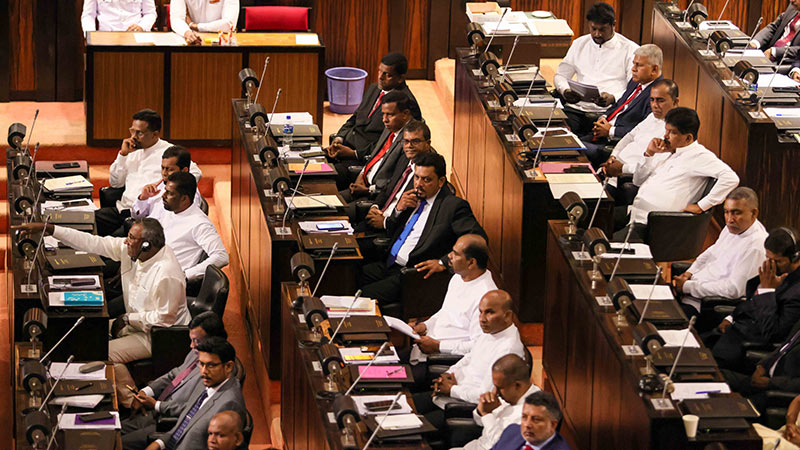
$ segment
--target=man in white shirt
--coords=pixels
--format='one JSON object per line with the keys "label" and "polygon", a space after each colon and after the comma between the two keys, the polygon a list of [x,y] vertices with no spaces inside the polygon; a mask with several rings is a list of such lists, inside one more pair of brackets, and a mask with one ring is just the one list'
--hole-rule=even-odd
{"label": "man in white shirt", "polygon": [[[161,173],[162,179],[157,183],[149,184],[144,187],[131,208],[131,217],[136,218],[140,218],[147,217],[152,214],[160,214],[163,210],[163,203],[162,198],[167,179],[172,174],[178,172],[188,172],[192,162],[190,153],[184,147],[173,145],[165,150],[162,155],[161,166]],[[199,207],[202,203],[202,196],[197,189],[192,203]]]}
{"label": "man in white shirt", "polygon": [[135,32],[150,31],[157,18],[156,8],[153,0],[85,0],[81,16],[81,23],[84,34],[91,31],[124,31]]}
{"label": "man in white shirt", "polygon": [[197,32],[216,32],[220,31],[227,32],[236,28],[239,12],[239,0],[218,0],[214,1],[204,0],[171,0],[170,5],[170,24],[173,31],[184,37],[188,45],[199,45],[203,42]]}
{"label": "man in white shirt", "polygon": [[151,357],[149,329],[154,326],[169,327],[175,325],[188,325],[190,317],[186,304],[184,274],[171,249],[165,245],[164,230],[156,219],[137,219],[130,230],[127,238],[101,237],[52,224],[32,223],[17,227],[31,233],[44,232],[76,250],[94,253],[121,262],[122,287],[126,313],[110,322],[111,338],[109,345],[109,360],[113,362],[120,401],[125,407],[130,407],[134,395],[124,386],[135,384],[124,363]]}
{"label": "man in white shirt", "polygon": [[192,175],[186,172],[176,172],[169,176],[164,191],[162,207],[151,212],[149,217],[157,220],[163,225],[167,245],[172,249],[184,272],[188,283],[198,282],[203,279],[207,266],[213,265],[219,268],[225,267],[229,261],[228,255],[220,236],[210,219],[197,205],[193,203],[197,189],[196,181]]}
{"label": "man in white shirt", "polygon": [[454,401],[478,403],[480,395],[492,389],[492,365],[501,357],[512,353],[524,358],[525,353],[518,329],[513,323],[512,299],[507,292],[500,290],[486,292],[479,304],[480,317],[479,321],[482,332],[468,353],[445,373],[434,381],[433,391],[414,395],[414,402],[419,412],[425,415],[435,427],[441,429],[444,423],[443,409],[445,404]]}
{"label": "man in white shirt", "polygon": [[[684,211],[699,214],[722,202],[727,194],[738,185],[739,179],[733,170],[702,145],[696,141],[700,123],[695,110],[678,106],[665,115],[665,132],[664,139],[654,138],[648,146],[643,163],[639,165],[633,177],[633,183],[640,188],[630,208],[630,225],[634,227],[631,236],[644,239],[648,214],[652,211]],[[716,179],[716,183],[707,195],[700,198],[705,187],[711,178]],[[624,239],[627,229],[620,229],[615,238]],[[667,155],[656,159],[655,155]]]}
{"label": "man in white shirt", "polygon": [[[582,36],[574,40],[565,57],[559,65],[554,78],[554,85],[568,105],[565,109],[568,117],[568,124],[575,134],[582,136],[591,132],[597,114],[602,113],[618,99],[624,92],[631,73],[635,51],[639,46],[618,33],[614,33],[615,15],[613,7],[605,2],[597,2],[589,10],[586,16],[590,29],[590,34]],[[584,99],[570,88],[569,82],[574,77],[577,82],[597,87],[600,94],[597,99]],[[585,113],[595,113],[590,117]]]}
{"label": "man in white shirt", "polygon": [[724,203],[724,211],[726,226],[721,232],[716,243],[700,254],[686,272],[673,278],[673,284],[678,292],[683,293],[681,300],[688,317],[700,314],[702,298],[712,296],[731,298],[745,297],[747,281],[757,275],[758,270],[765,258],[763,243],[769,234],[758,219],[758,199],[756,193],[748,187],[738,187],[728,194]]}
{"label": "man in white shirt", "polygon": [[644,159],[643,155],[652,139],[662,137],[665,132],[665,123],[664,118],[667,113],[679,104],[678,93],[678,87],[673,80],[667,79],[655,80],[650,90],[650,106],[652,112],[617,143],[609,159],[601,166],[606,177],[612,177],[607,188],[615,199],[617,205],[625,205],[630,204],[635,196],[635,186],[630,201],[625,202],[626,192],[619,182],[619,176],[632,176],[638,166]]}
{"label": "man in white shirt", "polygon": [[[116,188],[125,188],[121,199],[117,201],[115,207],[107,207],[101,208],[95,212],[98,235],[103,236],[114,235],[120,237],[124,236],[123,224],[125,219],[131,215],[130,209],[146,184],[156,183],[161,177],[161,158],[165,150],[172,145],[168,142],[160,139],[160,133],[162,122],[161,117],[154,110],[144,109],[134,114],[130,130],[131,136],[123,140],[121,148],[115,160],[110,167],[109,178],[110,186]],[[193,161],[189,170],[197,179],[203,174]]]}
{"label": "man in white shirt", "polygon": [[[486,293],[498,289],[488,268],[488,247],[484,238],[474,234],[460,236],[447,258],[455,275],[451,278],[441,309],[428,319],[420,322],[408,322],[420,337],[415,345],[423,354],[442,353],[464,355],[470,351],[475,341],[482,333],[479,321],[479,302]],[[412,349],[412,362],[414,353]]]}
{"label": "man in white shirt", "polygon": [[477,424],[483,428],[481,436],[477,439],[467,443],[463,448],[467,450],[490,450],[500,437],[507,426],[520,423],[524,401],[527,396],[539,391],[541,389],[530,381],[530,367],[523,359],[516,355],[510,354],[502,357],[495,362],[492,367],[493,390],[481,395],[477,407],[473,412],[473,418]]}

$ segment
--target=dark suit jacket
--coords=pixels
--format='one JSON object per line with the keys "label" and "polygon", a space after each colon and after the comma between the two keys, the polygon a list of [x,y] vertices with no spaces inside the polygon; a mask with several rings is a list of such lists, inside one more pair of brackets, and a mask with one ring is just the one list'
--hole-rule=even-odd
{"label": "dark suit jacket", "polygon": [[[377,83],[373,83],[367,88],[357,109],[335,135],[344,139],[344,144],[357,152],[361,158],[369,153],[380,137],[385,128],[380,111],[380,105],[373,115],[369,116],[381,91],[378,87]],[[403,83],[397,89],[403,92],[412,100],[411,111],[413,118],[421,120],[421,113],[417,102],[414,96],[408,88],[407,84]]]}
{"label": "dark suit jacket", "polygon": [[[394,142],[387,151],[383,158],[384,159],[373,178],[372,183],[376,188],[376,192],[380,192],[387,184],[391,178],[400,157],[405,158],[403,150],[402,135],[395,138]],[[358,159],[363,159],[365,164],[374,158],[383,147],[390,134],[385,128],[379,139],[372,149],[368,156],[361,158],[360,154]],[[397,134],[403,134],[401,129]]]}
{"label": "dark suit jacket", "polygon": [[[397,160],[392,174],[385,186],[378,194],[373,202],[381,208],[382,208],[395,188],[397,184],[402,181],[402,176],[406,169],[409,165],[409,161],[402,151]],[[413,188],[413,172],[407,179],[404,186],[400,188],[400,192],[404,192],[412,188]]]}
{"label": "dark suit jacket", "polygon": [[[523,446],[526,443],[521,434],[521,428],[519,424],[512,424],[505,428],[505,429],[498,440],[491,449],[494,450],[520,450]],[[554,438],[543,447],[543,450],[571,450],[570,446],[557,431]]]}
{"label": "dark suit jacket", "polygon": [[[782,36],[786,27],[799,11],[790,4],[785,12],[779,15],[777,19],[762,29],[755,35],[754,40],[758,41],[762,51],[773,47]],[[789,52],[786,58],[788,62],[796,57],[797,52],[800,47],[800,33],[797,33],[788,46],[776,49],[773,58],[778,61],[783,58],[784,52]]]}
{"label": "dark suit jacket", "polygon": [[[246,410],[244,400],[241,391],[241,386],[237,378],[232,376],[220,387],[219,391],[204,404],[191,419],[175,448],[177,450],[193,450],[207,448],[207,429],[210,421],[217,413],[227,410],[233,410],[243,415]],[[202,382],[198,382],[194,388],[184,408],[178,417],[178,421],[172,429],[164,434],[156,435],[155,439],[160,439],[166,444],[179,427],[184,418],[204,391],[205,387]]]}
{"label": "dark suit jacket", "polygon": [[[614,134],[612,137],[618,139],[622,138],[651,113],[651,109],[649,101],[650,97],[650,91],[653,83],[651,83],[639,93],[637,97],[628,104],[626,109],[617,115],[614,125]],[[617,102],[608,109],[606,113],[608,115],[612,114],[616,109],[622,105],[625,101],[634,91],[639,84],[631,79],[627,85],[626,90]],[[654,82],[663,78],[661,74]]]}
{"label": "dark suit jacket", "polygon": [[[739,304],[733,312],[734,323],[732,327],[741,334],[744,339],[760,342],[782,342],[800,319],[800,268],[788,275],[784,281],[772,292],[760,295],[754,295],[748,300]],[[749,290],[753,289],[753,279],[748,284]]]}
{"label": "dark suit jacket", "polygon": [[[767,389],[773,389],[795,392],[800,392],[800,339],[797,339],[784,353],[778,361],[773,374],[770,378],[770,384]],[[767,373],[782,349],[800,329],[800,321],[792,329],[785,340],[778,349],[758,363],[767,370]]]}
{"label": "dark suit jacket", "polygon": [[[185,405],[185,403],[199,377],[199,369],[195,368],[189,375],[185,377],[172,393],[159,406],[159,415],[174,417],[178,415]],[[174,368],[167,373],[149,383],[148,386],[154,391],[156,400],[160,396],[161,392],[185,369],[191,365],[197,358],[196,354],[190,350],[183,363],[179,366]]]}
{"label": "dark suit jacket", "polygon": [[[479,234],[488,240],[486,233],[474,217],[468,202],[452,194],[449,187],[446,183],[436,196],[421,236],[416,246],[410,253],[407,266],[412,266],[417,263],[428,260],[441,258],[450,252],[457,238],[465,234]],[[395,211],[386,221],[387,236],[392,236],[392,243],[398,239],[415,208],[407,208],[401,212]]]}

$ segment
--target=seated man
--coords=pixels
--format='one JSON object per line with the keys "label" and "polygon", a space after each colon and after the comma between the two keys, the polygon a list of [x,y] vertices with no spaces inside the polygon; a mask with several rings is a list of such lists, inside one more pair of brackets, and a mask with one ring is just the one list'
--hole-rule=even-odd
{"label": "seated man", "polygon": [[451,278],[441,309],[425,321],[408,323],[420,337],[415,344],[417,351],[412,351],[412,360],[424,360],[419,353],[445,353],[465,356],[471,349],[475,341],[481,334],[478,306],[482,297],[488,292],[498,289],[487,266],[489,255],[485,239],[481,235],[467,234],[458,238],[447,258],[455,275]]}
{"label": "seated man", "polygon": [[771,231],[764,243],[766,251],[766,259],[759,270],[759,276],[748,283],[748,300],[738,305],[731,316],[722,321],[718,328],[702,337],[706,346],[710,348],[719,366],[735,370],[747,367],[742,342],[751,341],[766,343],[779,343],[785,340],[792,328],[800,319],[800,259],[800,249],[797,242],[797,234],[793,229],[782,227]]}
{"label": "seated man", "polygon": [[402,194],[413,188],[414,168],[414,159],[421,154],[435,151],[431,146],[431,133],[429,128],[424,122],[411,119],[402,130],[403,151],[395,165],[394,171],[386,185],[378,194],[368,212],[364,221],[357,224],[357,231],[363,231],[367,229],[378,230],[385,230],[385,221],[393,214]]}
{"label": "seated man", "polygon": [[211,311],[206,311],[192,318],[189,327],[190,349],[183,363],[160,377],[152,381],[135,396],[131,405],[131,410],[136,413],[121,421],[123,446],[127,448],[145,448],[148,443],[148,436],[155,431],[158,419],[162,417],[177,417],[185,405],[189,396],[195,385],[199,382],[200,372],[197,367],[198,357],[197,346],[208,337],[219,337],[227,340],[227,333],[221,320],[217,314]]}
{"label": "seated man", "polygon": [[632,76],[623,94],[594,124],[592,133],[581,137],[586,149],[586,155],[596,169],[607,160],[608,156],[604,149],[605,145],[622,138],[651,113],[650,98],[650,92],[654,81],[663,79],[661,72],[663,57],[662,49],[653,44],[646,44],[635,50],[632,71]]}
{"label": "seated man", "polygon": [[780,62],[786,52],[787,53],[786,60],[790,61],[797,58],[797,52],[800,47],[800,36],[797,32],[800,19],[797,12],[800,11],[800,1],[796,0],[790,0],[787,9],[774,21],[766,26],[756,34],[749,44],[750,47],[759,49],[763,51],[766,57],[775,62]]}
{"label": "seated man", "polygon": [[236,29],[240,9],[238,0],[219,0],[215,1],[197,0],[170,0],[170,24],[172,31],[185,38],[186,43],[190,45],[202,45],[202,39],[196,32],[228,32]]}
{"label": "seated man", "polygon": [[444,424],[443,408],[445,404],[455,401],[478,403],[482,394],[492,389],[492,365],[501,357],[511,353],[523,357],[525,353],[518,329],[513,322],[512,300],[507,292],[500,290],[486,292],[479,304],[480,316],[479,322],[482,332],[468,353],[445,373],[434,381],[433,391],[414,395],[414,402],[419,413],[424,414],[436,428],[441,429]]}
{"label": "seated man", "polygon": [[149,329],[153,326],[169,327],[173,325],[188,325],[190,318],[186,303],[184,274],[172,250],[165,245],[164,230],[156,219],[145,218],[136,220],[130,230],[127,238],[101,237],[52,224],[30,223],[14,227],[32,233],[44,232],[76,250],[94,253],[121,262],[121,282],[126,313],[111,322],[111,339],[109,343],[109,360],[114,363],[114,367],[119,401],[124,407],[130,407],[134,396],[125,386],[135,384],[124,363],[151,357]]}
{"label": "seated man", "polygon": [[[615,15],[613,7],[605,2],[597,2],[589,10],[586,15],[590,30],[590,34],[579,37],[573,41],[565,57],[559,65],[554,78],[555,87],[566,102],[565,111],[568,117],[567,122],[574,133],[580,137],[591,132],[596,115],[601,114],[622,95],[631,76],[631,69],[633,65],[634,52],[639,46],[618,33],[614,33]],[[598,87],[600,94],[599,98],[585,100],[570,88],[568,81],[574,77],[577,82]]]}
{"label": "seated man", "polygon": [[154,0],[84,0],[81,18],[82,30],[84,34],[91,31],[124,31],[135,32],[150,31],[155,23],[157,16]]}
{"label": "seated man", "polygon": [[541,389],[530,381],[530,366],[517,355],[509,354],[498,359],[492,366],[492,378],[495,389],[481,395],[477,407],[473,412],[474,421],[483,428],[481,436],[465,445],[464,450],[490,450],[499,439],[503,432],[509,425],[520,423],[525,398]]}
{"label": "seated man", "polygon": [[193,390],[174,427],[166,433],[155,435],[156,439],[145,450],[193,450],[206,448],[208,440],[208,428],[211,420],[218,412],[230,410],[242,416],[246,410],[239,380],[233,374],[236,355],[234,347],[224,339],[212,336],[198,346],[198,366],[202,382],[197,384]]}
{"label": "seated man", "polygon": [[405,56],[400,53],[393,52],[383,56],[378,68],[377,82],[369,85],[363,95],[361,103],[356,110],[334,135],[331,135],[330,146],[325,149],[330,157],[335,161],[340,177],[337,181],[338,190],[346,190],[351,182],[347,177],[349,166],[356,163],[358,154],[365,155],[369,153],[377,143],[385,129],[381,115],[381,106],[385,95],[392,91],[404,92],[410,100],[409,107],[412,117],[418,120],[422,119],[417,101],[405,82],[405,75],[408,69],[408,62]]}
{"label": "seated man", "polygon": [[401,267],[414,267],[420,270],[438,272],[445,269],[440,260],[446,255],[461,235],[472,234],[487,236],[474,217],[468,202],[452,194],[446,183],[446,166],[443,156],[433,153],[425,153],[415,158],[414,189],[405,192],[401,197],[392,216],[386,219],[386,229],[392,243],[387,260],[368,263],[362,270],[362,290],[365,297],[378,299],[381,304],[395,303],[399,297],[401,286]]}
{"label": "seated man", "polygon": [[800,427],[798,423],[798,415],[800,415],[800,394],[791,401],[787,411],[785,425],[777,430],[773,430],[763,425],[756,423],[753,424],[754,429],[762,439],[764,450],[797,450],[800,446]]}
{"label": "seated man", "polygon": [[[700,125],[699,118],[694,110],[683,107],[677,107],[669,111],[665,117],[665,134],[663,139],[654,138],[648,146],[643,163],[638,166],[633,178],[633,183],[640,188],[631,206],[629,223],[633,228],[632,236],[644,239],[649,211],[685,211],[699,214],[722,202],[727,194],[738,185],[739,179],[734,171],[696,140]],[[699,198],[710,179],[716,179],[716,183],[706,196]],[[623,240],[627,230],[621,229],[614,239]],[[620,222],[626,223],[623,217]]]}
{"label": "seated man", "polygon": [[758,197],[752,189],[745,187],[738,187],[728,194],[724,203],[724,211],[726,226],[721,232],[715,244],[700,254],[685,273],[673,278],[672,282],[678,292],[682,293],[681,302],[688,318],[700,314],[702,297],[716,296],[734,299],[745,296],[747,281],[758,274],[758,269],[764,260],[764,252],[763,243],[768,234],[764,227],[758,219]]}
{"label": "seated man", "polygon": [[352,180],[347,190],[343,190],[340,194],[347,201],[366,196],[375,197],[380,191],[384,189],[394,171],[397,162],[402,153],[402,128],[411,120],[410,101],[404,93],[397,91],[393,91],[386,94],[381,105],[382,120],[385,128],[376,144],[369,154],[357,154],[358,162],[365,164],[362,169]]}
{"label": "seated man", "polygon": [[244,443],[242,418],[238,412],[229,410],[217,413],[210,422],[208,428],[208,441],[207,439],[208,450],[235,450]]}
{"label": "seated man", "polygon": [[526,396],[522,411],[521,425],[514,424],[510,425],[505,429],[497,442],[491,450],[570,450],[570,446],[558,432],[557,427],[562,417],[559,405],[554,396],[548,392],[540,391]]}
{"label": "seated man", "polygon": [[[123,140],[121,148],[109,171],[109,183],[111,187],[120,188],[125,188],[121,199],[117,201],[116,206],[101,208],[95,212],[98,236],[116,235],[120,237],[125,236],[122,227],[125,219],[131,215],[130,208],[145,186],[158,180],[160,176],[161,161],[164,151],[172,145],[168,142],[160,139],[160,133],[162,122],[161,117],[154,111],[146,109],[134,114],[132,125],[130,129],[131,137]],[[189,170],[198,180],[203,172],[192,162]]]}
{"label": "seated man", "polygon": [[678,87],[671,79],[661,79],[653,82],[650,89],[650,107],[652,112],[621,139],[616,145],[609,159],[601,167],[606,177],[612,177],[607,188],[615,200],[617,205],[628,205],[636,195],[634,190],[630,196],[630,200],[626,201],[627,193],[624,186],[618,181],[620,176],[632,176],[638,166],[644,159],[644,153],[652,139],[662,137],[665,132],[665,124],[664,117],[669,111],[678,105]]}
{"label": "seated man", "polygon": [[[131,208],[131,217],[136,218],[148,217],[152,213],[159,211],[163,211],[163,204],[162,197],[167,180],[172,173],[181,172],[188,172],[192,163],[190,152],[181,146],[173,145],[166,149],[162,155],[161,164],[161,180],[157,183],[145,185]],[[202,204],[202,197],[198,189],[194,198],[193,203],[199,206]]]}
{"label": "seated man", "polygon": [[220,236],[210,219],[193,201],[196,195],[197,187],[195,177],[186,172],[176,172],[169,176],[164,191],[162,208],[154,208],[148,216],[159,221],[163,226],[167,245],[172,249],[182,268],[189,283],[199,282],[203,279],[207,266],[213,265],[219,268],[225,267],[229,261],[228,255]]}

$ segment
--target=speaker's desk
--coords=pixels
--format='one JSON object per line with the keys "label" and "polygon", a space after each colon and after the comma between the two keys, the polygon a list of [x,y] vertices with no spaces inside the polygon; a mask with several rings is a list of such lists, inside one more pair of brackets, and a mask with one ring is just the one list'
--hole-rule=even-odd
{"label": "speaker's desk", "polygon": [[[132,114],[143,108],[153,109],[162,115],[163,123],[161,137],[174,143],[201,145],[228,145],[231,138],[229,99],[242,95],[238,75],[242,68],[251,67],[260,78],[267,56],[269,61],[259,99],[270,110],[278,88],[283,88],[276,112],[310,112],[318,125],[322,126],[324,91],[323,73],[325,48],[314,33],[238,33],[236,46],[203,45],[199,46],[181,45],[183,38],[174,33],[89,32],[86,42],[85,103],[87,144],[93,146],[117,146],[123,138],[128,137]],[[202,37],[216,39],[215,33],[200,33]]]}

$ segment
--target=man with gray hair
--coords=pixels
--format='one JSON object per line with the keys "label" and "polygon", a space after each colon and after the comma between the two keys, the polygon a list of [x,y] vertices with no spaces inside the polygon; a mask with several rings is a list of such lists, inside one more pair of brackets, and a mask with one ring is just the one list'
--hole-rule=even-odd
{"label": "man with gray hair", "polygon": [[151,357],[150,328],[154,326],[169,327],[175,325],[188,325],[190,318],[186,305],[184,273],[172,250],[165,243],[163,228],[157,220],[149,218],[135,220],[126,238],[102,237],[53,224],[31,223],[14,227],[28,233],[45,233],[76,250],[98,254],[121,263],[121,282],[126,313],[110,322],[109,360],[113,362],[120,401],[125,407],[130,407],[134,394],[124,386],[135,384],[124,363]]}
{"label": "man with gray hair", "polygon": [[688,316],[699,314],[702,298],[712,296],[731,298],[739,298],[745,295],[747,281],[758,274],[758,270],[765,258],[764,242],[767,237],[768,232],[758,219],[758,200],[756,192],[747,187],[738,187],[727,195],[724,204],[725,227],[721,232],[716,243],[703,252],[684,273],[674,277],[672,282],[678,292],[683,293],[681,301]]}
{"label": "man with gray hair", "polygon": [[663,62],[663,54],[661,49],[653,44],[646,44],[635,50],[630,80],[623,95],[597,119],[593,126],[592,132],[581,138],[586,148],[586,156],[597,169],[609,156],[604,150],[605,145],[614,140],[621,139],[648,116],[651,112],[650,93],[653,82],[662,78],[661,70]]}

